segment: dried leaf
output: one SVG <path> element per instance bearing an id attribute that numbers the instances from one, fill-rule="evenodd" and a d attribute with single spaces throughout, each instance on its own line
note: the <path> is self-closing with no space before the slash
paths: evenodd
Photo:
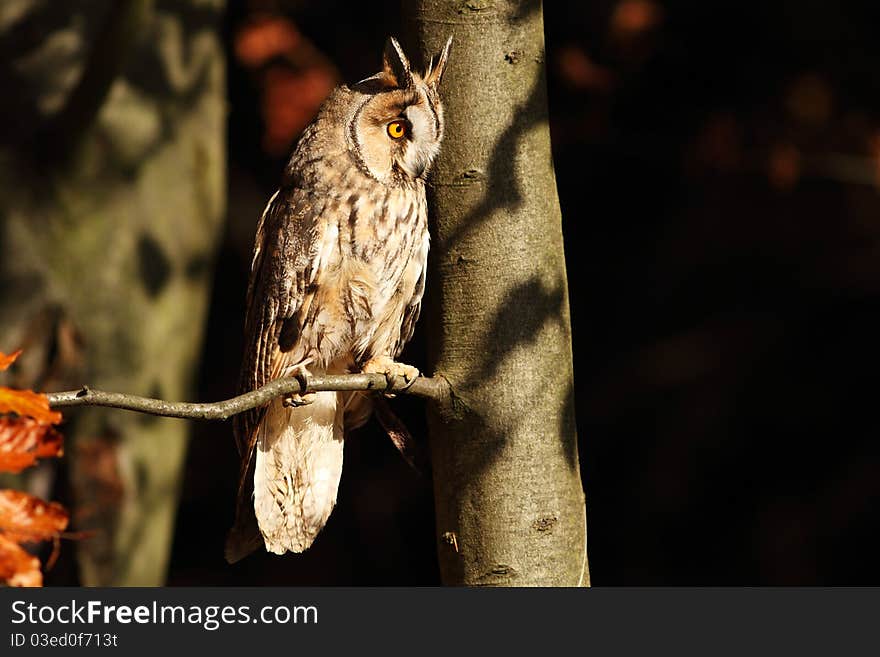
<path id="1" fill-rule="evenodd" d="M 295 25 L 287 19 L 275 16 L 268 16 L 259 18 L 244 26 L 235 37 L 234 44 L 236 56 L 243 65 L 250 68 L 256 68 L 263 65 L 275 57 L 283 57 L 300 46 L 301 36 Z"/>
<path id="2" fill-rule="evenodd" d="M 556 58 L 556 64 L 562 78 L 573 87 L 592 91 L 597 93 L 610 91 L 616 82 L 610 70 L 595 63 L 581 48 L 574 46 L 563 46 L 559 51 Z"/>
<path id="3" fill-rule="evenodd" d="M 795 147 L 789 144 L 776 144 L 771 149 L 767 165 L 768 171 L 768 177 L 772 185 L 779 189 L 784 190 L 792 188 L 798 181 L 801 175 L 802 161 L 800 151 Z"/>
<path id="4" fill-rule="evenodd" d="M 61 434 L 50 426 L 39 422 L 31 418 L 0 417 L 0 472 L 17 473 L 35 464 L 37 459 L 61 456 L 63 451 Z"/>
<path id="5" fill-rule="evenodd" d="M 288 18 L 275 15 L 263 15 L 246 23 L 234 37 L 235 58 L 256 78 L 255 82 L 261 91 L 261 107 L 264 123 L 263 149 L 267 154 L 281 156 L 288 152 L 292 143 L 311 120 L 320 105 L 336 85 L 338 74 L 331 62 L 306 38 Z"/>
<path id="6" fill-rule="evenodd" d="M 17 358 L 21 354 L 21 350 L 17 350 L 11 354 L 7 355 L 0 351 L 0 371 L 6 370 Z"/>
<path id="7" fill-rule="evenodd" d="M 650 0 L 622 0 L 615 8 L 610 18 L 612 35 L 618 38 L 631 38 L 636 37 L 658 26 L 663 17 L 663 11 L 658 4 Z"/>
<path id="8" fill-rule="evenodd" d="M 316 67 L 310 68 L 303 71 L 294 71 L 284 67 L 272 67 L 265 71 L 262 104 L 262 111 L 265 122 L 265 131 L 263 141 L 263 149 L 270 154 L 285 154 L 295 138 L 309 123 L 317 109 L 334 87 L 335 78 L 332 70 Z"/>
<path id="9" fill-rule="evenodd" d="M 42 574 L 40 570 L 40 563 L 37 558 L 26 551 L 14 541 L 0 534 L 0 581 L 9 586 L 24 587 L 42 587 Z"/>
<path id="10" fill-rule="evenodd" d="M 11 490 L 0 490 L 0 583 L 12 586 L 41 587 L 43 581 L 39 559 L 25 551 L 19 543 L 52 540 L 55 546 L 51 560 L 57 556 L 58 542 L 69 521 L 68 512 L 58 503 L 46 502 L 22 492 Z M 0 386 L 0 416 L 14 413 L 14 417 L 0 417 L 0 470 L 16 473 L 36 463 L 36 459 L 58 456 L 62 453 L 62 437 L 51 425 L 60 423 L 62 413 L 50 410 L 48 396 L 28 390 L 16 390 Z M 19 355 L 18 351 L 9 355 L 0 352 L 0 371 L 7 369 Z"/>
<path id="11" fill-rule="evenodd" d="M 38 393 L 28 390 L 16 390 L 0 386 L 0 414 L 16 413 L 17 415 L 31 417 L 44 424 L 58 424 L 62 418 L 61 413 L 50 409 L 48 397 L 44 394 Z"/>
<path id="12" fill-rule="evenodd" d="M 812 126 L 822 126 L 827 124 L 834 114 L 834 94 L 830 84 L 820 75 L 809 73 L 805 73 L 794 80 L 787 91 L 785 100 L 788 112 L 795 119 L 804 124 Z"/>
<path id="13" fill-rule="evenodd" d="M 0 533 L 17 542 L 37 542 L 56 538 L 67 528 L 69 515 L 62 505 L 54 502 L 48 502 L 19 491 L 6 489 L 0 491 Z"/>

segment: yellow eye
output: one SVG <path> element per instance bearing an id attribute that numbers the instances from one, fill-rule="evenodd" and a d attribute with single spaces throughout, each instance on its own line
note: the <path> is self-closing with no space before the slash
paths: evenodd
<path id="1" fill-rule="evenodd" d="M 407 128 L 406 124 L 402 121 L 394 121 L 389 123 L 387 127 L 387 132 L 389 136 L 393 139 L 397 140 L 403 138 L 407 132 Z"/>

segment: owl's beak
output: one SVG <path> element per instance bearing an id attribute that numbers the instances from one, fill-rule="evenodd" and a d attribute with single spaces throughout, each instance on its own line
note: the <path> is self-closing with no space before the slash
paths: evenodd
<path id="1" fill-rule="evenodd" d="M 415 144 L 410 143 L 403 157 L 399 162 L 400 165 L 409 176 L 414 179 L 424 177 L 430 165 L 430 154 L 425 152 Z"/>

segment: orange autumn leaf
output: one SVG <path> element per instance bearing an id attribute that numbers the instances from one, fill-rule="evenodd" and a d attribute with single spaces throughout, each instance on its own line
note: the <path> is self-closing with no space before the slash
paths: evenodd
<path id="1" fill-rule="evenodd" d="M 11 354 L 7 355 L 0 351 L 0 371 L 6 370 L 17 358 L 21 354 L 21 350 L 17 350 Z"/>
<path id="2" fill-rule="evenodd" d="M 19 491 L 6 489 L 0 491 L 0 533 L 8 538 L 17 542 L 37 542 L 57 538 L 68 527 L 69 515 L 62 505 L 54 502 L 48 502 Z"/>
<path id="3" fill-rule="evenodd" d="M 20 416 L 30 417 L 44 424 L 58 424 L 62 418 L 61 413 L 50 409 L 48 397 L 44 394 L 37 393 L 29 390 L 17 390 L 4 387 L 0 387 L 0 414 L 15 413 Z"/>
<path id="4" fill-rule="evenodd" d="M 0 386 L 0 414 L 14 413 L 20 416 L 33 418 L 44 424 L 58 424 L 62 418 L 61 413 L 50 409 L 48 396 L 28 390 L 17 390 Z M 0 371 L 7 369 L 17 358 L 22 350 L 18 350 L 8 355 L 0 352 Z"/>
<path id="5" fill-rule="evenodd" d="M 287 19 L 275 16 L 267 16 L 253 20 L 242 28 L 235 37 L 234 46 L 237 58 L 246 66 L 250 68 L 255 68 L 263 65 L 274 57 L 282 57 L 294 50 L 300 45 L 301 37 L 294 23 Z"/>
<path id="6" fill-rule="evenodd" d="M 637 36 L 655 27 L 663 20 L 663 10 L 658 4 L 649 0 L 622 0 L 615 8 L 610 18 L 612 34 L 618 38 L 632 37 Z"/>
<path id="7" fill-rule="evenodd" d="M 0 583 L 12 586 L 42 586 L 43 580 L 39 559 L 22 548 L 20 544 L 53 540 L 55 545 L 50 564 L 58 551 L 59 539 L 69 523 L 69 513 L 58 503 L 46 502 L 20 491 L 0 490 Z M 58 456 L 62 454 L 62 437 L 51 425 L 60 423 L 62 413 L 50 410 L 48 396 L 28 390 L 16 390 L 0 386 L 0 471 L 16 473 L 35 464 L 37 459 Z M 0 371 L 7 369 L 19 355 L 20 350 L 8 355 L 0 352 Z"/>
<path id="8" fill-rule="evenodd" d="M 0 534 L 0 581 L 8 586 L 25 587 L 42 587 L 43 580 L 39 560 L 25 550 L 14 541 Z"/>
<path id="9" fill-rule="evenodd" d="M 50 426 L 39 422 L 31 418 L 0 417 L 0 472 L 17 473 L 35 464 L 37 459 L 61 456 L 63 451 L 61 434 Z"/>

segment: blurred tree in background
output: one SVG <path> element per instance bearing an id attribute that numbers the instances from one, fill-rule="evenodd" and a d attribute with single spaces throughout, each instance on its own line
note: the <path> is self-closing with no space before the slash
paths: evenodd
<path id="1" fill-rule="evenodd" d="M 0 344 L 25 347 L 25 354 L 11 376 L 18 385 L 52 391 L 89 384 L 171 399 L 192 397 L 216 248 L 225 209 L 225 115 L 224 54 L 219 32 L 223 2 L 99 1 L 58 3 L 38 0 L 13 0 L 0 7 L 0 83 L 4 95 L 0 173 Z M 73 527 L 95 532 L 77 545 L 80 581 L 89 585 L 158 585 L 165 580 L 189 427 L 186 423 L 91 408 L 76 415 L 64 431 L 68 440 L 67 467 L 60 484 L 73 503 Z M 51 465 L 43 465 L 30 481 L 31 488 L 49 488 Z"/>

